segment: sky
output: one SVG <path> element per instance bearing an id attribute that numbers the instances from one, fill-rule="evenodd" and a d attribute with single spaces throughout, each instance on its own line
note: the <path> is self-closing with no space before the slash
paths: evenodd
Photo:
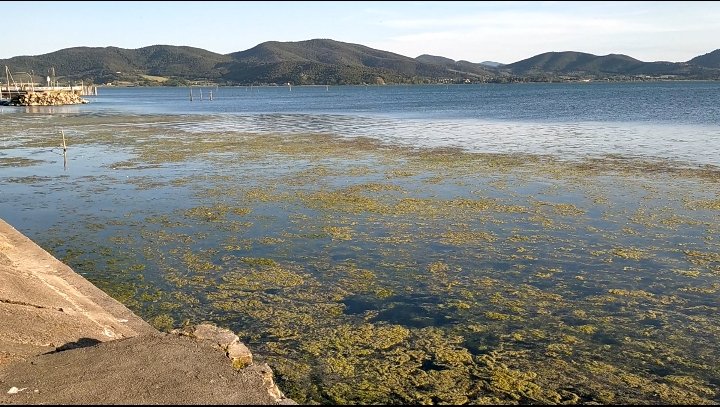
<path id="1" fill-rule="evenodd" d="M 300 41 L 323 38 L 362 45 L 411 57 L 427 54 L 474 62 L 493 61 L 509 64 L 548 51 L 578 51 L 598 55 L 625 54 L 643 61 L 661 61 L 682 62 L 720 48 L 720 2 L 620 2 L 512 1 L 502 2 L 402 1 L 361 2 L 263 1 L 257 2 L 197 1 L 99 1 L 95 2 L 37 1 L 3 2 L 1 18 L 0 59 L 23 55 L 39 55 L 77 46 L 100 47 L 113 46 L 133 49 L 153 45 L 186 45 L 224 54 L 246 50 L 266 41 Z"/>

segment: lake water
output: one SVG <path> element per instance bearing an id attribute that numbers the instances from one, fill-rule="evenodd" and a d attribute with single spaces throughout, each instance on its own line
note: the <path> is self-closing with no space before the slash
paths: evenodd
<path id="1" fill-rule="evenodd" d="M 283 389 L 298 402 L 341 403 L 633 403 L 720 403 L 720 154 L 720 82 L 655 82 L 645 83 L 209 88 L 193 88 L 193 102 L 188 88 L 103 88 L 83 106 L 3 108 L 0 114 L 0 216 L 161 330 L 206 320 L 234 329 L 260 359 L 270 363 Z M 67 161 L 62 160 L 61 130 L 69 142 Z"/>
<path id="2" fill-rule="evenodd" d="M 634 157 L 667 158 L 694 164 L 718 164 L 720 109 L 720 85 L 716 82 L 655 82 L 651 83 L 621 83 L 396 86 L 270 87 L 194 88 L 192 104 L 189 88 L 101 88 L 99 97 L 89 97 L 92 105 L 55 107 L 56 112 L 108 115 L 120 114 L 143 115 L 152 114 L 195 115 L 213 115 L 212 129 L 223 130 L 293 133 L 299 131 L 328 132 L 345 136 L 366 136 L 418 146 L 456 146 L 479 152 L 525 152 L 570 158 L 615 154 Z M 198 132 L 206 129 L 193 126 Z"/>

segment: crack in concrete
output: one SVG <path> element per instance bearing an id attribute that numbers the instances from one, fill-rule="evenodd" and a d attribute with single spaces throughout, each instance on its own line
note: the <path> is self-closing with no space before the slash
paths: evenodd
<path id="1" fill-rule="evenodd" d="M 47 307 L 39 305 L 28 303 L 21 301 L 17 301 L 6 299 L 0 298 L 0 303 L 4 303 L 14 305 L 16 305 L 32 307 L 40 309 L 48 309 L 57 311 L 61 312 L 65 311 L 61 308 Z"/>
<path id="2" fill-rule="evenodd" d="M 94 317 L 98 316 L 97 311 L 87 310 L 81 305 L 78 303 L 83 301 L 87 302 L 91 301 L 79 292 L 76 288 L 63 279 L 52 276 L 49 278 L 57 280 L 68 292 L 78 294 L 74 296 L 78 301 L 75 300 L 69 295 L 61 289 L 52 284 L 52 283 L 38 273 L 34 276 L 40 280 L 49 288 L 72 305 L 82 316 L 95 324 L 100 328 L 102 328 L 102 334 L 110 338 L 117 339 L 118 335 L 114 331 L 111 326 L 102 322 Z M 96 304 L 90 303 L 90 307 L 98 307 L 102 312 L 102 308 Z M 125 336 L 121 334 L 120 337 Z"/>

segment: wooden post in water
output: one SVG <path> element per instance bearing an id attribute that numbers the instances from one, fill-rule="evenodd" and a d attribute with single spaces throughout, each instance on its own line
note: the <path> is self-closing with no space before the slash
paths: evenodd
<path id="1" fill-rule="evenodd" d="M 193 100 L 192 88 L 189 86 L 190 98 L 191 103 Z"/>
<path id="2" fill-rule="evenodd" d="M 200 100 L 203 100 L 202 92 L 202 88 L 199 89 L 200 96 Z"/>
<path id="3" fill-rule="evenodd" d="M 68 169 L 67 168 L 67 148 L 66 141 L 64 133 L 65 132 L 61 129 L 62 138 L 63 146 L 63 150 L 64 166 L 64 170 Z"/>
<path id="4" fill-rule="evenodd" d="M 209 92 L 209 98 L 212 102 L 213 98 L 213 93 L 211 89 Z"/>

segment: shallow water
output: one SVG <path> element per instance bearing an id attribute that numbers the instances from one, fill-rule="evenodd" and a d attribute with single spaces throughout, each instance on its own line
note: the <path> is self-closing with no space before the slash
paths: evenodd
<path id="1" fill-rule="evenodd" d="M 478 152 L 549 154 L 567 159 L 621 155 L 626 157 L 671 159 L 689 165 L 720 165 L 716 151 L 720 150 L 720 82 L 698 82 L 590 83 L 486 85 L 368 86 L 323 86 L 283 87 L 241 87 L 203 88 L 205 100 L 199 100 L 199 88 L 193 88 L 194 102 L 189 100 L 189 88 L 102 88 L 98 97 L 89 97 L 90 105 L 50 107 L 4 108 L 3 113 L 16 119 L 19 112 L 38 113 L 23 116 L 29 121 L 47 119 L 47 113 L 98 118 L 120 114 L 129 115 L 139 120 L 149 114 L 161 115 L 170 114 L 186 118 L 185 128 L 192 132 L 231 131 L 292 134 L 299 132 L 327 133 L 349 137 L 370 137 L 392 143 L 404 143 L 410 146 L 447 147 L 451 146 Z M 213 100 L 207 100 L 210 90 L 214 93 Z M 210 114 L 213 120 L 199 119 Z"/>
<path id="2" fill-rule="evenodd" d="M 269 362 L 288 396 L 300 402 L 345 403 L 663 403 L 719 403 L 720 396 L 718 292 L 720 288 L 720 172 L 714 154 L 694 155 L 702 142 L 713 142 L 717 122 L 675 120 L 572 122 L 562 116 L 540 122 L 492 117 L 450 119 L 441 117 L 443 103 L 426 116 L 419 106 L 427 104 L 422 93 L 402 102 L 404 109 L 381 100 L 373 112 L 369 100 L 343 109 L 323 100 L 302 110 L 277 101 L 261 112 L 183 112 L 159 102 L 143 114 L 139 105 L 116 108 L 112 99 L 45 113 L 3 112 L 0 145 L 0 216 L 161 330 L 206 320 L 233 328 L 261 360 Z M 61 128 L 69 140 L 67 167 L 57 144 Z M 181 90 L 115 90 L 138 96 L 166 91 L 180 99 Z M 642 150 L 652 133 L 666 148 Z M 697 141 L 675 144 L 661 134 Z M 611 143 L 622 138 L 626 151 Z M 556 92 L 542 86 L 530 92 Z"/>

